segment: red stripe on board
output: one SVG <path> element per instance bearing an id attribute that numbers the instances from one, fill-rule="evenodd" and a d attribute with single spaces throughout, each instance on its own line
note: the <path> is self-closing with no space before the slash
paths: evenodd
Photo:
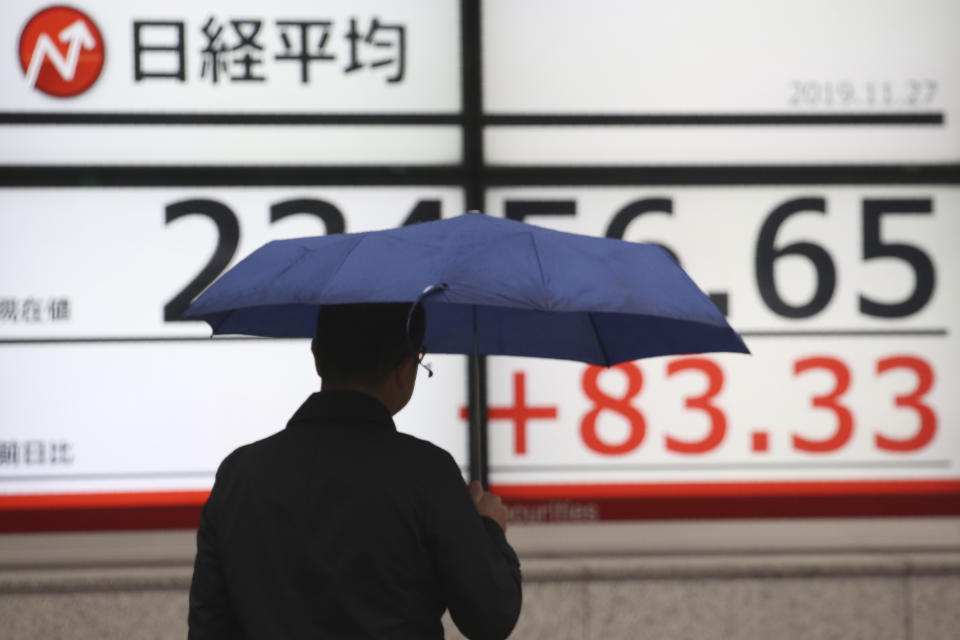
<path id="1" fill-rule="evenodd" d="M 167 507 L 140 508 L 134 507 L 110 508 L 29 509 L 0 512 L 0 533 L 76 532 L 91 531 L 153 530 L 164 529 L 196 529 L 200 524 L 201 506 L 169 506 Z"/>
<path id="2" fill-rule="evenodd" d="M 192 506 L 203 506 L 209 495 L 210 491 L 171 491 L 163 492 L 80 493 L 70 494 L 0 495 L 0 511 L 13 510 L 75 509 L 108 508 Z"/>
<path id="3" fill-rule="evenodd" d="M 495 486 L 491 489 L 503 497 L 515 522 L 760 518 L 960 516 L 960 480 L 918 481 L 677 484 Z M 199 523 L 201 508 L 210 493 L 206 491 L 154 492 L 0 496 L 0 533 L 21 533 L 51 531 L 97 531 L 153 529 L 195 529 Z"/>
<path id="4" fill-rule="evenodd" d="M 712 497 L 595 499 L 505 500 L 511 522 L 568 522 L 703 519 L 823 518 L 951 516 L 960 516 L 960 494 L 922 495 L 808 496 L 781 497 L 771 496 L 743 497 Z"/>
<path id="5" fill-rule="evenodd" d="M 924 480 L 920 481 L 865 481 L 694 483 L 505 485 L 492 485 L 491 490 L 503 498 L 516 500 L 633 498 L 706 497 L 863 495 L 945 494 L 960 494 L 960 480 Z M 164 492 L 80 493 L 66 494 L 0 495 L 0 511 L 13 510 L 71 509 L 182 506 L 203 506 L 210 491 L 170 491 Z"/>

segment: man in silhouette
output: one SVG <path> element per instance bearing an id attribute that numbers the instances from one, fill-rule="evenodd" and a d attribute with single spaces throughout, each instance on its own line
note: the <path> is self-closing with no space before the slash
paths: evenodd
<path id="1" fill-rule="evenodd" d="M 232 452 L 221 464 L 198 531 L 196 560 L 190 593 L 189 638 L 443 638 L 441 618 L 446 608 L 463 635 L 477 639 L 507 637 L 517 621 L 521 601 L 520 571 L 516 555 L 505 539 L 506 511 L 499 499 L 473 483 L 468 489 L 452 456 L 430 443 L 396 431 L 392 417 L 409 402 L 423 354 L 424 314 L 419 306 L 411 313 L 409 304 L 332 305 L 321 309 L 312 349 L 322 388 L 302 405 L 281 432 Z"/>

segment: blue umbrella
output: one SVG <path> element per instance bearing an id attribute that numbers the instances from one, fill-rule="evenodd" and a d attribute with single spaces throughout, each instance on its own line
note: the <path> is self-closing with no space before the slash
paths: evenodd
<path id="1" fill-rule="evenodd" d="M 475 386 L 479 384 L 477 365 L 480 355 L 511 355 L 574 360 L 607 366 L 644 357 L 717 351 L 749 353 L 740 336 L 728 325 L 724 317 L 664 249 L 654 245 L 567 233 L 478 214 L 467 214 L 455 218 L 378 231 L 281 240 L 268 243 L 230 269 L 193 302 L 184 315 L 208 321 L 214 333 L 280 337 L 314 337 L 318 306 L 332 304 L 423 301 L 427 317 L 426 346 L 434 353 L 473 354 Z M 483 477 L 479 406 L 474 401 L 471 419 L 471 476 Z"/>
<path id="2" fill-rule="evenodd" d="M 607 366 L 644 357 L 718 351 L 749 353 L 745 345 L 712 303 L 664 250 L 654 245 L 567 233 L 479 214 L 467 214 L 455 218 L 378 231 L 281 240 L 265 244 L 227 272 L 190 306 L 185 316 L 208 321 L 214 333 L 280 337 L 313 337 L 319 305 L 385 302 L 416 302 L 430 286 L 432 293 L 423 300 L 428 319 L 425 343 L 433 353 L 527 356 L 573 360 Z"/>

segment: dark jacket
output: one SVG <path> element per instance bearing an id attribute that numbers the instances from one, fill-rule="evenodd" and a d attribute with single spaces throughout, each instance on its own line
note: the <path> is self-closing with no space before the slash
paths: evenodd
<path id="1" fill-rule="evenodd" d="M 189 639 L 215 638 L 443 638 L 441 616 L 447 607 L 459 629 L 471 639 L 506 638 L 518 619 L 521 600 L 519 563 L 496 522 L 478 516 L 456 463 L 448 453 L 423 440 L 397 432 L 388 411 L 377 400 L 358 392 L 341 391 L 312 394 L 281 432 L 232 452 L 221 464 L 198 531 L 198 548 L 190 594 Z"/>

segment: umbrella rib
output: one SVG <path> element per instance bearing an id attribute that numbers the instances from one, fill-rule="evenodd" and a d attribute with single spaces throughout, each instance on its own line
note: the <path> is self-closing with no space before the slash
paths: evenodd
<path id="1" fill-rule="evenodd" d="M 233 314 L 235 310 L 231 309 L 226 312 L 226 313 L 216 325 L 216 326 L 211 325 L 212 329 L 212 333 L 211 337 L 216 334 L 219 328 L 223 326 L 228 318 Z"/>
<path id="2" fill-rule="evenodd" d="M 335 272 L 327 279 L 326 283 L 323 287 L 318 298 L 322 298 L 325 293 L 330 289 L 335 279 L 337 278 L 352 254 L 367 237 L 366 233 L 358 234 L 358 238 L 357 240 L 342 259 Z"/>
<path id="3" fill-rule="evenodd" d="M 605 366 L 611 366 L 611 361 L 601 339 L 600 338 L 592 312 L 587 312 L 588 320 L 589 318 L 591 326 L 597 341 L 597 343 L 603 356 Z"/>
<path id="4" fill-rule="evenodd" d="M 550 291 L 547 287 L 545 275 L 539 253 L 539 248 L 534 233 L 528 233 L 533 249 L 533 253 L 536 259 L 541 281 L 541 285 L 544 291 Z"/>

